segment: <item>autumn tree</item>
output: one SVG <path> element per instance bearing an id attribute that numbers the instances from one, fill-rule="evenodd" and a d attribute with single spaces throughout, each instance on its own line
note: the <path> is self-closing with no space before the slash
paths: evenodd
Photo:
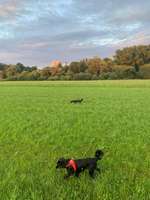
<path id="1" fill-rule="evenodd" d="M 60 75 L 62 70 L 62 65 L 60 61 L 56 60 L 57 61 L 53 61 L 50 65 L 50 69 L 52 77 L 53 76 Z"/>
<path id="2" fill-rule="evenodd" d="M 80 64 L 79 68 L 80 66 L 80 72 L 84 72 L 88 69 L 88 65 L 86 61 L 87 60 L 81 60 L 79 64 Z"/>
<path id="3" fill-rule="evenodd" d="M 5 70 L 5 75 L 7 79 L 8 77 L 8 79 L 16 75 L 17 74 L 16 67 L 13 65 L 8 65 L 8 66 Z"/>
<path id="4" fill-rule="evenodd" d="M 111 72 L 113 68 L 114 64 L 113 60 L 110 58 L 104 58 L 103 61 L 104 63 L 103 64 L 104 68 L 103 66 L 103 72 Z"/>
<path id="5" fill-rule="evenodd" d="M 78 62 L 71 62 L 69 66 L 69 70 L 73 73 L 76 74 L 74 73 L 79 73 L 80 71 L 80 63 Z"/>
<path id="6" fill-rule="evenodd" d="M 88 71 L 92 74 L 96 74 L 99 75 L 101 71 L 103 63 L 102 59 L 98 57 L 96 57 L 89 59 L 87 62 L 88 67 Z"/>
<path id="7" fill-rule="evenodd" d="M 69 68 L 70 67 L 66 64 L 62 67 L 61 74 L 64 75 L 68 72 Z"/>
<path id="8" fill-rule="evenodd" d="M 0 80 L 4 79 L 5 77 L 4 72 L 0 70 Z"/>
<path id="9" fill-rule="evenodd" d="M 138 72 L 140 68 L 141 65 L 145 64 L 150 62 L 150 45 L 146 45 L 148 46 L 136 46 L 124 48 L 122 50 L 118 50 L 116 51 L 116 55 L 114 57 L 116 63 L 120 65 L 130 65 L 134 67 L 136 72 Z"/>
<path id="10" fill-rule="evenodd" d="M 44 68 L 39 71 L 40 75 L 40 77 L 43 79 L 47 79 L 50 75 L 51 77 L 51 71 L 50 67 L 46 67 Z"/>
<path id="11" fill-rule="evenodd" d="M 0 71 L 4 70 L 7 66 L 6 64 L 0 63 Z"/>
<path id="12" fill-rule="evenodd" d="M 17 72 L 20 73 L 23 71 L 24 71 L 25 67 L 22 63 L 17 63 L 15 66 Z"/>

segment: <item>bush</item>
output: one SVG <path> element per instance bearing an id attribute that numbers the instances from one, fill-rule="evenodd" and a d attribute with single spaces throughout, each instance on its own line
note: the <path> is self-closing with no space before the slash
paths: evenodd
<path id="1" fill-rule="evenodd" d="M 87 72 L 88 73 L 81 72 L 73 75 L 73 80 L 91 80 L 92 76 L 91 74 Z"/>
<path id="2" fill-rule="evenodd" d="M 18 77 L 16 76 L 11 76 L 13 77 L 9 77 L 5 80 L 10 81 L 14 81 L 18 80 Z"/>
<path id="3" fill-rule="evenodd" d="M 98 80 L 99 78 L 100 77 L 94 74 L 93 76 L 92 74 L 91 80 Z"/>
<path id="4" fill-rule="evenodd" d="M 57 81 L 55 80 L 60 80 L 60 77 L 58 76 L 51 76 L 46 80 Z"/>
<path id="5" fill-rule="evenodd" d="M 140 67 L 140 71 L 142 74 L 144 79 L 150 79 L 150 64 L 146 64 Z"/>
<path id="6" fill-rule="evenodd" d="M 99 79 L 102 80 L 107 80 L 109 77 L 109 73 L 107 72 L 103 72 L 99 75 Z"/>
<path id="7" fill-rule="evenodd" d="M 108 75 L 108 79 L 110 80 L 114 80 L 121 79 L 120 76 L 121 78 L 121 74 L 117 74 L 116 72 L 109 72 Z"/>
<path id="8" fill-rule="evenodd" d="M 61 77 L 60 75 L 60 80 L 72 80 L 72 76 L 70 75 L 62 75 Z"/>

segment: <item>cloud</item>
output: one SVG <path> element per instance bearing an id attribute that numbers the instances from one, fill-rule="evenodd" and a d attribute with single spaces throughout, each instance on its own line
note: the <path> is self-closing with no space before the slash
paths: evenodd
<path id="1" fill-rule="evenodd" d="M 41 0 L 1 0 L 0 5 L 0 62 L 2 61 L 8 63 L 22 62 L 26 64 L 47 65 L 52 59 L 59 59 L 63 61 L 69 61 L 97 55 L 103 56 L 108 56 L 114 53 L 115 50 L 122 47 L 139 44 L 150 44 L 149 34 L 150 36 L 150 1 L 133 0 L 128 0 L 124 1 L 120 0 L 86 0 L 86 2 L 79 0 Z"/>
<path id="2" fill-rule="evenodd" d="M 2 3 L 0 5 L 0 17 L 5 19 L 6 18 L 16 14 L 17 10 L 17 3 L 20 3 L 18 1 L 14 0 L 12 1 L 2 1 Z"/>

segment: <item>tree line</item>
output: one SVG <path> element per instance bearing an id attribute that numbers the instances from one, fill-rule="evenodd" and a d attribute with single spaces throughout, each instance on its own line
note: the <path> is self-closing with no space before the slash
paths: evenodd
<path id="1" fill-rule="evenodd" d="M 69 64 L 62 65 L 59 61 L 57 64 L 39 69 L 35 66 L 24 66 L 21 62 L 14 65 L 10 64 L 9 65 L 0 63 L 0 79 L 7 80 L 88 80 L 119 79 L 138 79 L 150 78 L 150 45 L 142 45 L 138 46 L 127 47 L 116 51 L 113 58 L 105 58 L 103 59 L 99 57 L 95 57 L 72 62 Z"/>

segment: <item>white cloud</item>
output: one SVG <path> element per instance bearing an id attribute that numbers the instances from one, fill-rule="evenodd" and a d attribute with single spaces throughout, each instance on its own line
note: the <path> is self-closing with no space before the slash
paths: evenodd
<path id="1" fill-rule="evenodd" d="M 48 63 L 52 60 L 57 58 L 63 61 L 80 58 L 83 56 L 90 56 L 98 53 L 104 55 L 112 53 L 119 47 L 126 45 L 139 44 L 143 43 L 146 44 L 150 43 L 149 34 L 150 36 L 150 1 L 145 1 L 144 3 L 140 0 L 127 1 L 117 0 L 87 0 L 86 1 L 77 0 L 11 0 L 1 0 L 0 5 L 0 43 L 1 47 L 0 52 L 0 59 L 12 60 L 12 62 L 21 61 L 25 63 L 43 64 Z M 15 55 L 10 53 L 15 51 Z M 5 53 L 8 56 L 4 56 Z"/>

